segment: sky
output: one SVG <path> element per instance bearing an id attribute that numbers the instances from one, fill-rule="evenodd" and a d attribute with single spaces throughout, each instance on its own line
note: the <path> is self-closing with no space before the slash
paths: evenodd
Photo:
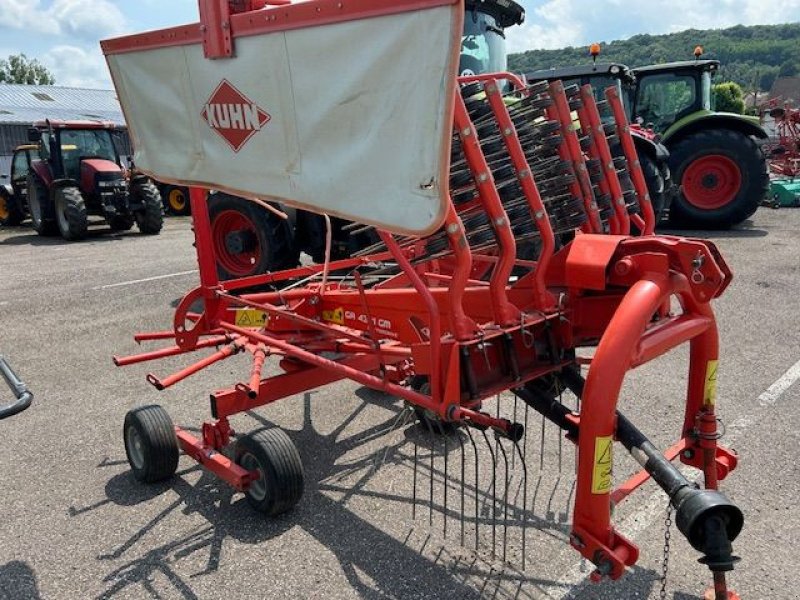
<path id="1" fill-rule="evenodd" d="M 0 0 L 0 58 L 21 52 L 44 63 L 54 74 L 59 85 L 108 89 L 112 85 L 97 41 L 106 38 L 197 21 L 197 0 Z M 721 28 L 735 25 L 769 24 L 800 21 L 800 0 L 522 0 L 527 13 L 525 25 L 508 31 L 509 51 L 516 52 L 538 48 L 553 48 L 626 38 L 639 33 L 660 34 L 692 28 Z"/>

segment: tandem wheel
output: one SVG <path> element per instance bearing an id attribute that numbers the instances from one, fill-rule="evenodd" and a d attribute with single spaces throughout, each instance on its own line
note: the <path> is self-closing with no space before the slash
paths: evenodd
<path id="1" fill-rule="evenodd" d="M 246 499 L 254 509 L 269 516 L 275 516 L 290 510 L 302 497 L 304 482 L 304 470 L 298 450 L 285 432 L 276 428 L 270 428 L 257 431 L 239 438 L 236 443 L 235 454 L 235 462 L 246 470 L 258 472 L 258 479 L 252 481 L 245 492 Z"/>
<path id="2" fill-rule="evenodd" d="M 416 405 L 411 405 L 414 415 L 422 428 L 430 433 L 442 435 L 450 435 L 457 431 L 460 427 L 460 423 L 444 421 L 440 416 Z M 427 395 L 430 394 L 430 385 L 428 376 L 416 375 L 411 380 L 410 385 L 413 390 Z"/>
<path id="3" fill-rule="evenodd" d="M 166 411 L 160 405 L 150 405 L 130 410 L 125 417 L 123 431 L 124 442 L 127 458 L 136 479 L 142 482 L 151 483 L 163 481 L 173 476 L 177 469 L 179 453 L 178 444 L 173 423 Z"/>

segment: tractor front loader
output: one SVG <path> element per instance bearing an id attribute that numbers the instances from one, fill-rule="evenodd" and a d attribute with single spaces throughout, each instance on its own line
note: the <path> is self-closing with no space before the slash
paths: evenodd
<path id="1" fill-rule="evenodd" d="M 159 234 L 163 223 L 163 210 L 158 190 L 146 176 L 124 171 L 113 135 L 116 125 L 110 122 L 82 121 L 71 122 L 46 120 L 35 124 L 29 131 L 29 141 L 36 144 L 37 154 L 31 157 L 27 178 L 27 203 L 33 225 L 39 236 L 59 235 L 70 241 L 83 239 L 88 233 L 91 216 L 101 216 L 114 231 L 128 231 L 136 224 L 143 234 Z"/>
<path id="2" fill-rule="evenodd" d="M 274 427 L 242 436 L 232 429 L 236 415 L 345 379 L 402 398 L 408 405 L 394 427 L 408 427 L 411 417 L 456 453 L 414 452 L 406 480 L 413 512 L 421 502 L 428 505 L 429 526 L 439 512 L 446 536 L 455 517 L 460 542 L 503 561 L 535 568 L 531 531 L 545 526 L 537 470 L 562 461 L 572 518 L 562 539 L 594 565 L 593 580 L 618 579 L 638 560 L 640 549 L 615 526 L 611 511 L 650 478 L 662 489 L 678 528 L 713 573 L 716 600 L 733 598 L 725 579 L 736 561 L 731 545 L 743 526 L 742 512 L 717 487 L 737 466 L 737 455 L 720 444 L 717 398 L 719 339 L 712 303 L 730 285 L 732 274 L 713 242 L 653 234 L 656 221 L 620 94 L 611 86 L 598 104 L 596 90 L 554 82 L 525 83 L 509 72 L 458 75 L 464 27 L 464 3 L 456 0 L 339 1 L 318 0 L 272 7 L 262 1 L 200 0 L 200 24 L 105 41 L 103 49 L 135 139 L 137 168 L 160 181 L 189 185 L 200 283 L 180 300 L 167 330 L 136 334 L 137 342 L 164 341 L 165 347 L 113 358 L 118 367 L 203 353 L 171 374 L 148 373 L 146 381 L 161 391 L 236 355 L 251 358 L 246 372 L 210 394 L 211 415 L 198 430 L 175 426 L 162 406 L 148 405 L 129 411 L 123 423 L 123 442 L 133 474 L 145 484 L 174 477 L 181 451 L 243 493 L 254 509 L 269 516 L 287 512 L 302 499 L 305 475 L 300 452 L 284 432 Z M 327 235 L 324 264 L 220 281 L 207 188 L 349 220 L 378 241 L 344 260 L 330 260 L 333 239 Z M 677 441 L 665 451 L 657 448 L 636 424 L 649 421 L 634 401 L 621 412 L 618 400 L 627 372 L 688 344 L 687 394 L 680 413 L 673 414 Z M 538 433 L 533 417 L 559 430 L 558 440 L 575 448 L 575 467 L 527 438 Z M 636 460 L 637 471 L 617 482 L 615 452 L 623 449 Z M 672 463 L 675 459 L 698 471 L 701 488 Z M 617 138 L 624 160 L 613 158 L 609 138 Z M 203 157 L 181 152 L 188 145 L 205 148 Z M 533 250 L 530 257 L 518 256 L 523 243 Z"/>

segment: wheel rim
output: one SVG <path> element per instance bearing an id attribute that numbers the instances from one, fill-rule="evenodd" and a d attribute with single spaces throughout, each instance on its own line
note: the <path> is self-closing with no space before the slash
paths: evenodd
<path id="1" fill-rule="evenodd" d="M 6 197 L 0 194 L 0 221 L 4 221 L 8 219 L 10 215 L 10 211 L 8 205 Z"/>
<path id="2" fill-rule="evenodd" d="M 742 173 L 736 162 L 727 156 L 717 154 L 700 157 L 688 165 L 683 174 L 682 180 L 683 192 L 687 201 L 695 207 L 704 210 L 711 210 L 720 208 L 731 202 L 739 192 L 742 184 Z"/>
<path id="3" fill-rule="evenodd" d="M 168 203 L 171 209 L 176 212 L 181 212 L 185 209 L 186 205 L 186 201 L 185 196 L 181 190 L 177 189 L 172 189 L 168 195 Z"/>
<path id="4" fill-rule="evenodd" d="M 252 248 L 246 248 L 239 252 L 232 251 L 227 243 L 227 237 L 238 233 L 252 236 L 258 241 L 256 225 L 243 213 L 233 210 L 227 210 L 220 212 L 212 221 L 212 237 L 215 253 L 218 261 L 227 272 L 235 276 L 241 277 L 253 274 L 255 266 L 260 263 L 261 255 L 260 245 L 256 242 Z"/>
<path id="5" fill-rule="evenodd" d="M 129 426 L 125 433 L 125 442 L 129 457 L 132 464 L 136 469 L 141 470 L 144 466 L 144 458 L 143 441 L 141 436 L 134 426 Z"/>
<path id="6" fill-rule="evenodd" d="M 250 472 L 254 471 L 258 473 L 258 478 L 250 482 L 246 492 L 254 499 L 259 502 L 265 499 L 267 491 L 266 483 L 263 470 L 257 458 L 252 453 L 244 453 L 241 457 L 239 462 L 242 467 Z"/>
<path id="7" fill-rule="evenodd" d="M 62 233 L 69 233 L 69 224 L 66 215 L 66 204 L 64 201 L 63 194 L 57 192 L 56 196 L 55 207 L 56 217 L 59 228 Z"/>

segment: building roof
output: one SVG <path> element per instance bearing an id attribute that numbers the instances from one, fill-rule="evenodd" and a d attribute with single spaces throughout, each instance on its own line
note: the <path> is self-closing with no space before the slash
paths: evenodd
<path id="1" fill-rule="evenodd" d="M 125 125 L 124 117 L 115 91 L 36 85 L 0 84 L 0 124 L 28 124 L 46 119 L 69 120 L 99 120 L 112 121 L 120 125 Z"/>
<path id="2" fill-rule="evenodd" d="M 772 99 L 776 99 L 780 98 L 787 100 L 800 101 L 800 77 L 780 77 L 775 80 L 768 96 Z"/>

